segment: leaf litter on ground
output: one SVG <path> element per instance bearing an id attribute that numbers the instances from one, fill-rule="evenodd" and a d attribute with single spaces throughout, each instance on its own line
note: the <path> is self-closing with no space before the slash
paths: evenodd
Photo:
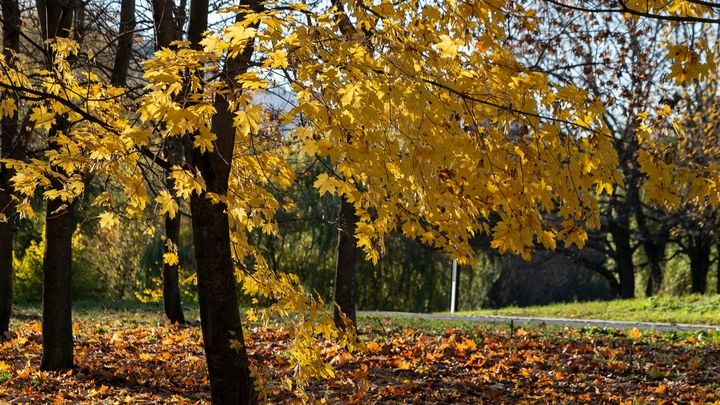
<path id="1" fill-rule="evenodd" d="M 322 341 L 326 361 L 334 367 L 335 378 L 314 380 L 302 392 L 310 403 L 365 404 L 670 404 L 720 404 L 720 334 L 715 332 L 658 334 L 633 330 L 625 332 L 594 327 L 581 329 L 566 328 L 477 326 L 460 329 L 449 327 L 443 330 L 417 322 L 412 324 L 393 318 L 366 316 L 360 320 L 360 334 L 366 348 L 365 352 L 349 354 L 329 341 Z M 41 326 L 36 319 L 19 324 L 8 339 L 0 340 L 0 403 L 85 404 L 167 403 L 190 404 L 210 404 L 210 393 L 199 325 L 162 325 L 159 312 L 155 323 L 113 321 L 84 317 L 75 320 L 75 368 L 60 372 L 39 372 L 41 354 Z M 286 404 L 300 403 L 291 380 L 293 372 L 283 355 L 291 341 L 290 333 L 277 326 L 264 327 L 251 325 L 247 328 L 246 341 L 252 364 L 262 370 L 258 382 L 265 387 L 267 403 Z"/>

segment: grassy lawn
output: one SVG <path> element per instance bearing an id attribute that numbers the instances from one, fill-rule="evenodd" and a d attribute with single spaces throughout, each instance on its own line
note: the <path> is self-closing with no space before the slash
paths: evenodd
<path id="1" fill-rule="evenodd" d="M 697 295 L 682 297 L 662 297 L 640 298 L 625 300 L 617 300 L 606 302 L 591 302 L 558 304 L 543 306 L 520 308 L 516 307 L 488 310 L 479 310 L 461 313 L 467 315 L 496 315 L 534 317 L 558 318 L 595 319 L 630 321 L 716 325 L 720 325 L 720 295 L 705 296 Z"/>

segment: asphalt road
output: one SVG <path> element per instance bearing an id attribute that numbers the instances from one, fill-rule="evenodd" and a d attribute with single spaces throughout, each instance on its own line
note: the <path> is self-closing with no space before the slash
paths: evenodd
<path id="1" fill-rule="evenodd" d="M 524 324 L 543 324 L 557 326 L 565 326 L 577 328 L 592 326 L 597 326 L 601 328 L 610 327 L 620 330 L 626 330 L 634 328 L 641 330 L 653 330 L 659 332 L 682 331 L 694 332 L 695 331 L 720 330 L 720 326 L 716 325 L 699 325 L 620 321 L 585 319 L 559 318 L 547 318 L 500 316 L 461 315 L 416 313 L 404 312 L 380 311 L 359 311 L 357 314 L 381 316 L 387 315 L 402 316 L 432 319 L 453 320 L 469 322 L 488 323 L 501 323 L 508 324 L 512 321 L 515 326 L 520 326 Z"/>

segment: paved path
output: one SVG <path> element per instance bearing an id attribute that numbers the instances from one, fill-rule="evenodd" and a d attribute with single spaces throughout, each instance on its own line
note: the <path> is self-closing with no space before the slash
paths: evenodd
<path id="1" fill-rule="evenodd" d="M 577 328 L 589 326 L 597 326 L 601 328 L 609 327 L 626 330 L 633 328 L 637 328 L 641 330 L 654 330 L 659 332 L 680 331 L 695 331 L 720 330 L 720 326 L 716 325 L 698 325 L 621 321 L 596 320 L 592 319 L 552 318 L 519 317 L 513 316 L 456 315 L 444 314 L 430 314 L 403 312 L 381 311 L 359 311 L 358 314 L 380 316 L 389 315 L 448 320 L 453 320 L 469 322 L 488 323 L 503 323 L 508 324 L 512 321 L 515 326 L 526 324 L 542 324 L 558 326 L 567 326 Z"/>

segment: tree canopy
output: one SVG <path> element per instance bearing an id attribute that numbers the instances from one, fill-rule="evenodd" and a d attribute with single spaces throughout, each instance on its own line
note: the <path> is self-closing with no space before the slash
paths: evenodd
<path id="1" fill-rule="evenodd" d="M 519 56 L 513 31 L 537 36 L 547 20 L 564 21 L 578 13 L 630 25 L 660 23 L 652 56 L 666 60 L 669 66 L 660 80 L 678 92 L 713 78 L 716 71 L 716 5 L 699 1 L 535 1 L 369 1 L 308 4 L 278 1 L 233 6 L 225 10 L 237 16 L 234 23 L 197 39 L 194 33 L 159 49 L 142 64 L 142 76 L 112 81 L 103 74 L 92 44 L 63 35 L 48 38 L 44 65 L 19 54 L 1 60 L 0 89 L 5 95 L 0 106 L 2 119 L 16 118 L 48 148 L 26 160 L 3 156 L 3 167 L 15 170 L 12 180 L 19 216 L 34 215 L 29 201 L 40 191 L 45 199 L 62 202 L 48 217 L 70 207 L 92 180 L 114 185 L 97 196 L 92 204 L 106 209 L 98 217 L 102 227 L 117 227 L 121 218 L 141 220 L 157 215 L 178 216 L 180 198 L 192 206 L 193 221 L 202 221 L 198 214 L 217 209 L 214 233 L 229 234 L 234 275 L 246 293 L 275 299 L 271 310 L 282 316 L 295 311 L 297 347 L 289 352 L 293 362 L 325 377 L 333 372 L 313 362 L 320 358 L 318 345 L 309 344 L 317 333 L 331 338 L 339 335 L 321 303 L 307 298 L 296 276 L 274 272 L 267 265 L 262 246 L 251 243 L 250 232 L 277 233 L 276 214 L 293 209 L 293 200 L 279 200 L 275 191 L 288 188 L 314 164 L 325 167 L 313 181 L 318 192 L 340 195 L 355 207 L 357 244 L 374 263 L 384 248 L 383 238 L 395 229 L 426 247 L 445 250 L 465 264 L 473 260 L 472 238 L 484 233 L 492 238 L 491 248 L 529 258 L 536 248 L 585 247 L 589 231 L 601 227 L 602 203 L 629 180 L 618 154 L 618 142 L 631 142 L 644 199 L 673 211 L 688 201 L 716 208 L 720 197 L 720 168 L 715 160 L 698 158 L 688 144 L 677 103 L 655 96 L 625 119 L 631 134 L 622 139 L 608 120 L 608 98 L 580 81 L 565 80 Z M 180 138 L 185 159 L 163 160 L 164 147 Z M 149 179 L 153 164 L 168 171 L 170 190 Z M 284 96 L 290 107 L 278 112 L 265 102 L 269 93 Z M 559 53 L 579 55 L 570 44 L 559 43 Z M 177 254 L 170 248 L 163 257 L 168 264 L 178 263 Z M 631 58 L 629 51 L 618 49 L 606 57 Z M 144 85 L 139 94 L 127 88 L 127 80 Z M 228 346 L 240 352 L 243 340 L 230 339 Z M 268 316 L 260 309 L 252 309 L 249 316 Z"/>

